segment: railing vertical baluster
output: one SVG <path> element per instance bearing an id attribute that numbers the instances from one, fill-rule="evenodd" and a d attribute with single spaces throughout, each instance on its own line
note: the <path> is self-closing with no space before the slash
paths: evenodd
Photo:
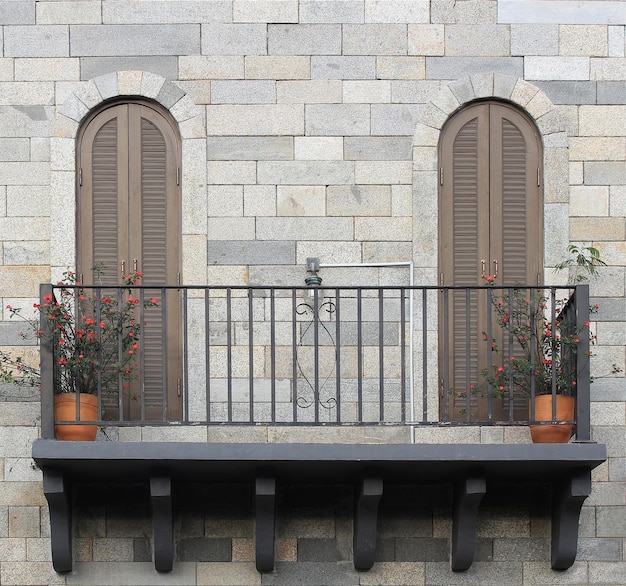
<path id="1" fill-rule="evenodd" d="M 298 385 L 297 356 L 298 325 L 297 316 L 297 293 L 294 288 L 291 293 L 292 308 L 291 309 L 292 329 L 291 333 L 292 337 L 292 391 L 292 422 L 296 423 L 298 419 Z"/>
<path id="2" fill-rule="evenodd" d="M 186 288 L 182 290 L 183 298 L 183 327 L 182 331 L 183 337 L 183 390 L 184 394 L 183 401 L 183 419 L 186 423 L 190 421 L 189 389 L 189 385 L 187 373 L 189 372 L 189 350 L 188 319 L 188 289 Z M 178 294 L 180 295 L 180 290 L 178 290 Z"/>
<path id="3" fill-rule="evenodd" d="M 446 287 L 443 291 L 443 323 L 444 321 L 443 330 L 444 365 L 443 372 L 443 390 L 444 414 L 443 416 L 444 422 L 450 422 L 450 417 L 449 409 L 450 403 L 449 389 L 450 379 L 450 355 L 449 324 L 450 317 L 449 312 L 449 289 Z"/>
<path id="4" fill-rule="evenodd" d="M 270 328 L 271 332 L 270 347 L 270 355 L 271 399 L 271 419 L 272 423 L 276 422 L 276 338 L 275 315 L 275 291 L 272 287 L 270 290 Z"/>
<path id="5" fill-rule="evenodd" d="M 541 363 L 536 366 L 536 360 L 541 360 L 541 356 L 536 356 L 534 350 L 537 346 L 537 336 L 536 327 L 542 327 L 542 323 L 538 323 L 538 309 L 535 305 L 536 301 L 539 301 L 541 289 L 529 289 L 530 298 L 529 313 L 529 318 L 535 322 L 531 323 L 530 332 L 530 363 L 531 367 L 530 386 L 530 399 L 529 404 L 530 414 L 530 421 L 534 421 L 536 416 L 535 411 L 536 384 L 535 367 L 541 367 Z"/>
<path id="6" fill-rule="evenodd" d="M 406 320 L 405 301 L 406 291 L 403 287 L 400 291 L 399 304 L 400 302 L 400 415 L 402 424 L 406 422 Z M 408 294 L 412 294 L 411 290 Z"/>
<path id="7" fill-rule="evenodd" d="M 465 312 L 466 316 L 465 347 L 465 387 L 466 421 L 470 422 L 472 418 L 471 409 L 471 395 L 470 391 L 471 379 L 471 325 L 471 290 L 468 288 L 465 289 Z"/>
<path id="8" fill-rule="evenodd" d="M 227 412 L 228 416 L 227 420 L 230 424 L 233 420 L 232 374 L 232 334 L 231 330 L 232 320 L 232 289 L 227 287 L 226 294 L 226 333 L 227 355 Z"/>
<path id="9" fill-rule="evenodd" d="M 427 315 L 427 291 L 424 287 L 422 290 L 422 421 L 425 422 L 428 420 L 428 348 Z M 413 331 L 408 334 L 413 337 Z M 414 291 L 410 291 L 411 297 Z M 410 407 L 413 411 L 413 406 Z"/>
<path id="10" fill-rule="evenodd" d="M 206 415 L 205 415 L 207 422 L 212 422 L 211 409 L 211 359 L 210 336 L 210 289 L 206 288 L 204 292 L 204 297 L 205 329 L 205 382 L 205 403 Z"/>
<path id="11" fill-rule="evenodd" d="M 319 423 L 320 407 L 320 402 L 321 398 L 320 393 L 319 354 L 319 290 L 316 286 L 313 290 L 313 312 L 314 354 L 314 418 L 316 423 Z"/>
<path id="12" fill-rule="evenodd" d="M 341 303 L 340 290 L 335 288 L 335 339 L 336 381 L 336 418 L 337 422 L 341 422 L 341 330 L 340 326 L 341 320 Z"/>
<path id="13" fill-rule="evenodd" d="M 145 337 L 144 332 L 145 328 L 141 326 L 140 335 L 140 351 L 139 355 L 140 365 L 139 388 L 144 389 L 140 394 L 140 418 L 142 422 L 146 419 L 146 407 L 145 384 Z M 139 311 L 140 313 L 139 320 L 140 325 L 145 323 L 144 292 L 142 288 L 140 291 L 140 302 Z M 168 359 L 164 350 L 163 355 L 164 360 Z"/>
<path id="14" fill-rule="evenodd" d="M 56 371 L 53 340 L 43 335 L 40 339 L 40 359 L 41 403 L 41 437 L 44 439 L 54 439 L 55 435 L 54 429 L 54 396 L 56 376 Z M 53 286 L 50 284 L 41 284 L 39 290 L 39 302 L 42 308 L 45 304 L 45 297 L 49 295 L 53 297 Z M 39 326 L 43 332 L 48 332 L 49 326 L 42 314 Z"/>
<path id="15" fill-rule="evenodd" d="M 589 321 L 590 315 L 589 306 L 589 285 L 585 284 L 575 286 L 574 299 L 574 312 L 576 328 L 582 330 L 575 354 L 576 374 L 576 442 L 591 442 L 590 431 L 590 350 Z"/>
<path id="16" fill-rule="evenodd" d="M 556 406 L 557 384 L 557 358 L 555 354 L 556 344 L 556 290 L 553 288 L 551 292 L 551 354 L 552 358 L 551 369 L 551 382 L 552 404 L 552 421 L 556 421 Z"/>
<path id="17" fill-rule="evenodd" d="M 513 365 L 511 360 L 510 362 L 509 377 L 509 401 L 508 405 L 509 415 L 509 422 L 514 420 L 514 401 L 515 397 Z M 514 338 L 513 327 L 509 327 L 508 346 L 508 355 L 509 359 L 513 356 Z M 509 320 L 513 319 L 513 312 L 514 308 L 513 305 L 515 301 L 515 296 L 514 289 L 509 288 Z M 510 320 L 509 324 L 511 324 Z"/>
<path id="18" fill-rule="evenodd" d="M 357 292 L 357 360 L 358 362 L 357 367 L 358 409 L 358 422 L 363 422 L 363 356 L 362 333 L 362 289 L 358 287 Z"/>
<path id="19" fill-rule="evenodd" d="M 487 328 L 486 342 L 487 346 L 486 350 L 487 360 L 487 371 L 491 376 L 493 373 L 493 358 L 492 345 L 494 337 L 493 336 L 493 290 L 488 288 L 487 293 L 486 320 L 487 322 L 486 326 Z M 488 420 L 493 421 L 493 391 L 492 384 L 487 380 L 487 406 Z"/>
<path id="20" fill-rule="evenodd" d="M 124 383 L 121 371 L 118 374 L 118 421 L 124 421 L 124 407 L 123 403 L 124 399 Z M 118 358 L 122 360 L 123 347 L 122 342 L 122 333 L 121 330 L 118 334 Z M 121 308 L 124 302 L 122 289 L 117 289 L 117 307 Z M 101 298 L 101 292 L 99 288 L 96 288 L 96 294 L 97 298 Z M 101 363 L 100 355 L 98 358 L 99 363 Z"/>
<path id="21" fill-rule="evenodd" d="M 248 373 L 249 397 L 249 422 L 254 423 L 254 336 L 253 331 L 254 327 L 253 312 L 253 290 L 249 288 L 247 291 L 248 305 L 248 357 L 249 369 Z"/>
<path id="22" fill-rule="evenodd" d="M 379 421 L 384 422 L 384 396 L 385 398 L 384 387 L 385 383 L 384 376 L 384 325 L 383 314 L 384 310 L 383 305 L 384 298 L 382 289 L 378 289 L 378 322 L 379 366 Z"/>
<path id="23" fill-rule="evenodd" d="M 167 290 L 162 287 L 161 292 L 162 301 L 161 314 L 162 336 L 161 341 L 164 360 L 163 359 L 162 382 L 162 420 L 167 422 L 168 416 L 168 390 L 169 372 L 167 354 L 167 311 L 168 313 Z"/>

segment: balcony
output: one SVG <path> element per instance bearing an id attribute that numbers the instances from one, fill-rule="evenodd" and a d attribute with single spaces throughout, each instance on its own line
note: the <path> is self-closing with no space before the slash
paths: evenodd
<path id="1" fill-rule="evenodd" d="M 54 421 L 53 391 L 69 379 L 55 340 L 42 342 L 42 438 L 33 445 L 33 457 L 44 472 L 44 490 L 50 506 L 54 567 L 59 571 L 71 571 L 71 494 L 73 485 L 91 482 L 144 483 L 149 489 L 154 518 L 154 558 L 157 571 L 173 569 L 172 485 L 187 482 L 247 483 L 253 486 L 256 509 L 256 553 L 259 572 L 274 569 L 274 522 L 277 489 L 286 484 L 351 484 L 355 485 L 354 560 L 356 569 L 368 569 L 374 564 L 378 505 L 385 484 L 449 484 L 453 486 L 451 569 L 466 570 L 473 561 L 479 504 L 489 484 L 533 482 L 552 485 L 552 568 L 567 569 L 575 559 L 579 509 L 591 490 L 591 470 L 607 459 L 605 447 L 590 442 L 589 337 L 585 334 L 546 368 L 540 357 L 530 358 L 535 371 L 543 367 L 547 380 L 531 373 L 527 389 L 518 388 L 513 375 L 505 392 L 486 376 L 501 364 L 491 349 L 495 339 L 507 355 L 520 351 L 514 334 L 499 323 L 494 307 L 504 299 L 512 316 L 520 299 L 543 299 L 542 318 L 554 335 L 566 335 L 565 323 L 577 328 L 589 321 L 588 286 L 565 290 L 554 287 L 323 287 L 311 282 L 305 287 L 161 287 L 150 285 L 127 288 L 41 286 L 42 301 L 64 297 L 76 304 L 75 315 L 91 314 L 98 325 L 112 299 L 122 304 L 129 294 L 137 302 L 133 323 L 143 324 L 129 363 L 121 333 L 108 347 L 132 374 L 111 376 L 110 368 L 96 368 L 90 384 L 97 391 L 99 420 L 110 441 L 68 442 L 55 440 L 55 426 L 69 425 L 70 421 Z M 574 440 L 567 444 L 479 443 L 470 438 L 481 429 L 522 428 L 532 424 L 574 425 Z M 573 420 L 536 422 L 532 398 L 547 387 L 554 400 L 565 378 L 577 404 Z M 211 441 L 217 430 L 243 436 L 261 428 L 283 441 Z M 420 441 L 430 433 L 443 439 L 438 443 Z M 444 435 L 455 427 L 455 443 Z M 90 299 L 87 311 L 78 299 Z"/>

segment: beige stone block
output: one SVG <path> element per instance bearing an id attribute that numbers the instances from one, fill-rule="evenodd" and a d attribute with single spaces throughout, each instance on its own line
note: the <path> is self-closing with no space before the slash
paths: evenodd
<path id="1" fill-rule="evenodd" d="M 55 87 L 53 82 L 47 81 L 43 82 L 0 82 L 0 106 L 29 106 L 54 105 L 55 101 Z"/>
<path id="2" fill-rule="evenodd" d="M 206 277 L 207 259 L 207 239 L 205 235 L 182 235 L 183 255 L 183 269 L 181 277 L 183 284 L 189 284 L 202 285 L 207 283 Z"/>
<path id="3" fill-rule="evenodd" d="M 292 80 L 306 80 L 310 79 L 310 56 L 246 56 L 244 64 L 245 70 L 245 79 Z"/>
<path id="4" fill-rule="evenodd" d="M 141 90 L 142 75 L 142 71 L 119 71 L 117 75 L 118 79 L 118 90 L 120 95 L 130 94 L 131 95 L 139 94 Z"/>
<path id="5" fill-rule="evenodd" d="M 279 104 L 277 105 L 213 105 L 207 106 L 207 131 L 209 135 L 228 136 L 247 136 L 304 135 L 304 108 L 302 104 Z"/>
<path id="6" fill-rule="evenodd" d="M 541 92 L 537 92 L 526 106 L 527 111 L 536 119 L 537 119 L 553 110 L 555 106 L 545 93 Z"/>
<path id="7" fill-rule="evenodd" d="M 307 258 L 315 257 L 320 259 L 320 264 L 356 264 L 361 262 L 361 243 L 355 242 L 333 241 L 328 242 L 322 241 L 305 241 L 296 243 L 296 264 L 304 266 Z"/>
<path id="8" fill-rule="evenodd" d="M 48 505 L 43 494 L 43 490 L 41 482 L 31 482 L 19 481 L 17 482 L 4 482 L 0 494 L 0 506 L 35 506 L 39 507 Z"/>
<path id="9" fill-rule="evenodd" d="M 443 56 L 445 48 L 444 33 L 444 26 L 441 24 L 408 24 L 408 51 L 409 55 L 439 56 Z"/>
<path id="10" fill-rule="evenodd" d="M 622 402 L 591 402 L 591 421 L 592 425 L 609 426 L 622 426 L 626 425 L 626 413 L 625 404 Z"/>
<path id="11" fill-rule="evenodd" d="M 623 160 L 626 156 L 626 137 L 608 137 L 600 136 L 586 137 L 570 137 L 570 161 L 614 161 Z"/>
<path id="12" fill-rule="evenodd" d="M 376 218 L 355 218 L 355 239 L 358 241 L 410 241 L 412 238 L 412 218 L 396 217 L 387 218 L 381 217 Z"/>
<path id="13" fill-rule="evenodd" d="M 608 53 L 608 48 L 607 27 L 602 25 L 559 25 L 559 54 L 567 56 L 578 56 L 582 57 L 593 56 L 606 56 Z"/>
<path id="14" fill-rule="evenodd" d="M 570 219 L 570 238 L 574 241 L 619 241 L 626 239 L 626 224 L 623 218 L 577 218 L 575 217 Z"/>
<path id="15" fill-rule="evenodd" d="M 30 537 L 40 537 L 40 508 L 37 506 L 20 506 L 18 507 L 9 507 L 9 537 L 19 537 L 23 538 Z"/>
<path id="16" fill-rule="evenodd" d="M 244 240 L 253 240 L 255 237 L 255 219 L 246 217 L 244 218 L 208 218 L 208 240 L 232 240 L 234 235 L 237 235 L 237 239 Z"/>
<path id="17" fill-rule="evenodd" d="M 570 216 L 607 216 L 609 213 L 609 186 L 572 186 L 570 189 Z"/>
<path id="18" fill-rule="evenodd" d="M 415 585 L 425 584 L 426 566 L 425 562 L 376 562 L 370 571 L 360 574 L 360 579 L 359 584 L 362 586 L 377 586 L 381 584 L 388 586 L 404 586 L 408 584 Z M 448 538 L 449 532 L 446 536 Z"/>
<path id="19" fill-rule="evenodd" d="M 20 562 L 7 561 L 2 563 L 2 584 L 8 586 L 42 586 L 61 583 L 58 576 L 53 569 L 51 563 L 47 562 L 26 561 Z"/>
<path id="20" fill-rule="evenodd" d="M 182 56 L 179 59 L 179 77 L 183 80 L 236 79 L 244 79 L 244 56 Z"/>
<path id="21" fill-rule="evenodd" d="M 280 538 L 276 540 L 276 561 L 281 562 L 293 562 L 297 561 L 297 538 L 293 537 L 288 537 L 286 538 Z"/>
<path id="22" fill-rule="evenodd" d="M 516 84 L 510 99 L 522 106 L 526 106 L 532 99 L 539 90 L 537 87 L 530 83 L 523 80 L 519 79 Z"/>
<path id="23" fill-rule="evenodd" d="M 609 215 L 626 217 L 626 186 L 610 186 Z"/>
<path id="24" fill-rule="evenodd" d="M 76 81 L 80 80 L 80 64 L 79 59 L 61 58 L 17 58 L 15 61 L 15 81 L 34 81 L 38 82 L 49 81 L 53 82 L 64 80 Z"/>
<path id="25" fill-rule="evenodd" d="M 355 183 L 360 184 L 411 184 L 412 180 L 412 161 L 355 161 Z"/>
<path id="26" fill-rule="evenodd" d="M 209 161 L 207 167 L 207 183 L 217 185 L 228 185 L 233 184 L 237 185 L 246 184 L 256 184 L 256 162 L 252 161 Z"/>
<path id="27" fill-rule="evenodd" d="M 471 47 L 471 55 L 479 57 L 508 57 L 510 49 L 510 31 L 509 26 L 486 24 L 448 24 L 445 28 L 445 56 L 467 56 L 469 47 Z"/>
<path id="28" fill-rule="evenodd" d="M 343 103 L 391 103 L 391 82 L 387 80 L 370 81 L 345 81 L 343 89 Z"/>
<path id="29" fill-rule="evenodd" d="M 376 70 L 378 79 L 407 80 L 424 80 L 426 73 L 425 60 L 424 56 L 407 57 L 399 56 L 381 56 L 376 58 Z"/>
<path id="30" fill-rule="evenodd" d="M 331 186 L 327 187 L 326 200 L 327 212 L 329 216 L 391 216 L 391 188 L 387 185 L 347 185 L 345 186 Z"/>
<path id="31" fill-rule="evenodd" d="M 579 108 L 579 120 L 580 136 L 602 136 L 606 137 L 617 136 L 623 136 L 626 125 L 626 105 L 608 105 L 602 106 L 584 105 Z"/>
<path id="32" fill-rule="evenodd" d="M 277 216 L 326 216 L 325 188 L 322 186 L 277 186 Z"/>
<path id="33" fill-rule="evenodd" d="M 611 57 L 613 58 L 594 58 L 590 59 L 590 79 L 600 81 L 618 81 L 622 83 L 622 89 L 626 78 L 626 58 Z"/>
<path id="34" fill-rule="evenodd" d="M 248 285 L 248 267 L 236 265 L 228 266 L 220 265 L 222 266 L 209 266 L 207 269 L 207 284 L 215 286 L 244 285 Z"/>
<path id="35" fill-rule="evenodd" d="M 48 185 L 50 182 L 50 163 L 46 162 L 3 162 L 0 166 L 0 184 L 5 185 Z M 4 235 L 7 232 L 1 231 Z M 2 93 L 0 87 L 0 95 Z"/>
<path id="36" fill-rule="evenodd" d="M 50 282 L 50 268 L 41 266 L 0 266 L 0 297 L 38 297 L 39 291 L 39 283 Z"/>
<path id="37" fill-rule="evenodd" d="M 51 542 L 50 538 L 29 538 L 26 540 L 27 554 L 27 560 L 35 562 L 52 562 L 51 547 Z"/>
<path id="38" fill-rule="evenodd" d="M 296 160 L 343 160 L 343 137 L 295 137 L 294 141 L 295 157 Z"/>
<path id="39" fill-rule="evenodd" d="M 583 162 L 573 162 L 569 164 L 569 181 L 570 185 L 581 185 L 584 180 L 584 167 Z"/>
<path id="40" fill-rule="evenodd" d="M 14 81 L 14 58 L 0 58 L 0 83 L 5 81 L 9 82 Z"/>
<path id="41" fill-rule="evenodd" d="M 236 217 L 243 216 L 243 185 L 209 185 L 207 190 L 208 192 L 207 204 L 208 216 L 213 217 Z"/>
<path id="42" fill-rule="evenodd" d="M 566 148 L 549 148 L 544 151 L 544 195 L 546 203 L 564 203 L 569 200 L 568 185 L 564 179 L 569 171 L 568 153 Z"/>
<path id="43" fill-rule="evenodd" d="M 11 538 L 3 537 L 0 541 L 0 558 L 3 564 L 7 562 L 15 562 L 26 561 L 27 557 L 26 540 L 22 538 Z"/>
<path id="44" fill-rule="evenodd" d="M 277 213 L 276 208 L 276 195 L 277 187 L 272 185 L 244 185 L 244 216 L 276 216 Z"/>
<path id="45" fill-rule="evenodd" d="M 277 81 L 277 103 L 342 103 L 342 94 L 343 82 L 339 80 L 309 80 L 305 81 Z"/>
<path id="46" fill-rule="evenodd" d="M 196 567 L 196 577 L 198 586 L 227 586 L 235 584 L 239 586 L 260 586 L 262 583 L 262 575 L 256 569 L 255 562 L 199 562 Z"/>

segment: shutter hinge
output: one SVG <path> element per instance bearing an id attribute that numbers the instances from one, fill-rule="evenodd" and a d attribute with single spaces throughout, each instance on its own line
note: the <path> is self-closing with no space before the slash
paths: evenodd
<path id="1" fill-rule="evenodd" d="M 176 184 L 177 186 L 180 185 L 180 169 L 181 168 L 177 167 L 176 172 Z"/>
<path id="2" fill-rule="evenodd" d="M 180 273 L 177 273 L 177 285 L 180 286 L 181 284 L 181 277 Z"/>
<path id="3" fill-rule="evenodd" d="M 443 167 L 440 167 L 439 178 L 440 185 L 443 186 L 444 182 L 444 178 Z"/>
<path id="4" fill-rule="evenodd" d="M 444 285 L 444 276 L 443 271 L 441 274 L 440 272 L 439 283 L 442 288 Z"/>
<path id="5" fill-rule="evenodd" d="M 177 396 L 180 397 L 182 396 L 182 382 L 180 378 L 178 378 L 177 381 Z"/>
<path id="6" fill-rule="evenodd" d="M 541 172 L 539 167 L 537 170 L 537 185 L 538 187 L 541 186 Z"/>
<path id="7" fill-rule="evenodd" d="M 82 168 L 80 168 L 79 171 L 79 186 L 82 186 Z"/>

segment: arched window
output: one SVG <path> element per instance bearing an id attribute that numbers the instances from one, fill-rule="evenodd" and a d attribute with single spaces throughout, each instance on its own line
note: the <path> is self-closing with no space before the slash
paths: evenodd
<path id="1" fill-rule="evenodd" d="M 158 286 L 175 284 L 179 281 L 181 248 L 180 139 L 175 122 L 161 107 L 149 101 L 138 100 L 108 104 L 90 114 L 83 123 L 79 133 L 77 151 L 77 271 L 85 284 L 94 284 L 91 268 L 96 265 L 104 265 L 103 284 L 118 285 L 124 275 L 136 270 L 144 273 L 143 284 Z M 167 296 L 168 323 L 163 325 L 160 310 L 154 308 L 147 317 L 144 332 L 144 361 L 136 390 L 130 389 L 131 396 L 143 388 L 145 401 L 125 401 L 123 418 L 175 419 L 180 416 L 180 322 L 177 309 L 178 297 L 175 291 Z M 113 406 L 118 398 L 102 398 Z"/>
<path id="2" fill-rule="evenodd" d="M 542 151 L 540 136 L 533 122 L 517 108 L 504 102 L 485 101 L 471 104 L 452 116 L 442 130 L 439 146 L 440 178 L 439 199 L 439 256 L 440 280 L 446 285 L 483 285 L 487 276 L 497 274 L 497 283 L 501 285 L 536 285 L 542 282 L 543 266 L 543 234 Z M 466 328 L 466 301 L 464 292 L 455 292 L 450 296 L 449 317 L 447 335 L 450 342 L 448 358 L 440 351 L 440 365 L 449 364 L 448 375 L 452 389 L 465 391 L 469 361 L 470 380 L 478 381 L 487 360 L 487 346 L 479 343 L 486 328 L 486 304 L 473 297 L 469 310 L 469 340 Z M 486 415 L 486 404 L 478 397 L 473 397 L 472 419 L 483 419 Z M 465 418 L 465 398 L 461 406 L 455 405 L 453 398 L 450 412 Z M 467 352 L 468 343 L 472 350 Z"/>

